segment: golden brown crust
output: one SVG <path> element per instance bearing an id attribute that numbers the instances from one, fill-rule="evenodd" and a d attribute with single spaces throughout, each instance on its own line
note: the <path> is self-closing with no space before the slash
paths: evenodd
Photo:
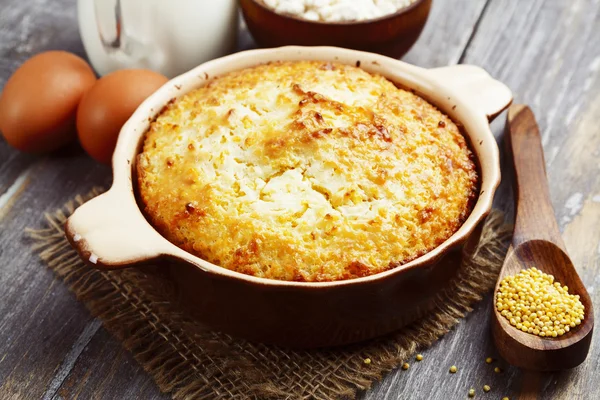
<path id="1" fill-rule="evenodd" d="M 477 191 L 477 172 L 465 140 L 453 122 L 420 97 L 396 87 L 384 78 L 347 65 L 318 62 L 286 62 L 263 65 L 225 75 L 169 104 L 149 128 L 137 165 L 140 196 L 147 216 L 159 232 L 180 247 L 218 265 L 247 274 L 274 279 L 305 281 L 327 281 L 367 276 L 407 262 L 437 247 L 457 230 L 470 213 Z"/>

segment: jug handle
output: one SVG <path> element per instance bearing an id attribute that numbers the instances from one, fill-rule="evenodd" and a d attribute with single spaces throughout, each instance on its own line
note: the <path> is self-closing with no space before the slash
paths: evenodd
<path id="1" fill-rule="evenodd" d="M 124 26 L 123 24 L 122 13 L 121 0 L 94 0 L 94 9 L 95 19 L 100 39 L 105 49 L 112 52 L 122 50 Z"/>
<path id="2" fill-rule="evenodd" d="M 153 60 L 160 56 L 160 52 L 156 51 L 152 52 L 148 45 L 143 43 L 127 34 L 127 31 L 123 16 L 122 0 L 94 0 L 94 11 L 96 24 L 100 39 L 105 51 L 113 56 L 136 63 L 142 60 L 146 60 L 153 53 Z"/>

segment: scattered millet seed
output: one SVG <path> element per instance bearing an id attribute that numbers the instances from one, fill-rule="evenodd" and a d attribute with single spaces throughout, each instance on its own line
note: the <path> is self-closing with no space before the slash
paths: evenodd
<path id="1" fill-rule="evenodd" d="M 475 397 L 475 389 L 471 388 L 470 390 L 469 388 L 468 395 L 468 396 L 472 398 L 473 397 Z"/>
<path id="2" fill-rule="evenodd" d="M 366 358 L 363 360 L 364 364 L 368 365 L 371 364 L 371 360 L 370 358 Z"/>
<path id="3" fill-rule="evenodd" d="M 493 360 L 491 357 L 487 357 L 485 361 L 486 361 L 487 364 L 491 364 L 493 361 Z"/>
<path id="4" fill-rule="evenodd" d="M 505 277 L 500 283 L 500 287 L 496 295 L 496 308 L 511 324 L 521 331 L 543 337 L 557 337 L 564 334 L 581 323 L 584 318 L 584 307 L 578 295 L 569 294 L 567 286 L 561 286 L 559 282 L 554 282 L 554 277 L 533 267 L 522 271 L 517 275 Z"/>
<path id="5" fill-rule="evenodd" d="M 501 373 L 502 371 L 499 367 L 495 367 L 494 370 L 495 373 Z"/>
<path id="6" fill-rule="evenodd" d="M 483 388 L 484 392 L 489 392 L 491 389 L 492 388 L 488 385 L 484 385 Z"/>
<path id="7" fill-rule="evenodd" d="M 423 355 L 421 354 L 417 354 L 416 356 L 416 360 L 418 361 L 422 361 L 423 359 Z"/>
<path id="8" fill-rule="evenodd" d="M 409 363 L 405 363 L 402 365 L 402 369 L 404 370 L 408 370 L 410 366 L 410 364 Z"/>
<path id="9" fill-rule="evenodd" d="M 453 365 L 453 366 L 450 367 L 449 372 L 452 373 L 456 373 L 457 371 L 457 367 Z"/>

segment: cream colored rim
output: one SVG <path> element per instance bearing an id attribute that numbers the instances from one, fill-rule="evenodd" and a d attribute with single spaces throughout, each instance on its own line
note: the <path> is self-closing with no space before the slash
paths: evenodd
<path id="1" fill-rule="evenodd" d="M 125 246 L 118 247 L 127 250 L 122 257 L 118 249 L 113 250 L 105 266 L 124 266 L 159 256 L 169 256 L 186 261 L 207 272 L 264 285 L 320 288 L 359 284 L 381 280 L 404 271 L 433 263 L 449 250 L 463 243 L 491 210 L 494 193 L 500 181 L 499 152 L 486 115 L 493 115 L 508 106 L 511 100 L 508 88 L 493 79 L 478 67 L 460 66 L 428 70 L 383 56 L 370 53 L 331 47 L 298 47 L 292 46 L 273 49 L 255 50 L 238 53 L 206 63 L 170 81 L 151 96 L 139 107 L 122 129 L 113 158 L 114 179 L 112 188 L 103 196 L 115 196 L 121 199 L 112 203 L 122 205 L 119 209 L 95 210 L 95 214 L 102 213 L 118 213 L 111 217 L 120 224 L 120 230 L 130 230 L 127 236 L 132 238 L 129 247 L 139 245 L 139 253 L 134 258 L 131 250 Z M 481 169 L 481 193 L 469 217 L 454 235 L 432 251 L 404 265 L 370 276 L 348 280 L 327 282 L 306 282 L 280 281 L 250 276 L 214 265 L 179 248 L 158 234 L 142 215 L 133 193 L 132 168 L 142 136 L 154 118 L 169 101 L 207 83 L 211 78 L 232 71 L 267 62 L 282 60 L 310 60 L 335 61 L 359 66 L 367 71 L 380 74 L 399 84 L 417 91 L 455 120 L 463 124 Z M 110 239 L 105 233 L 93 231 L 92 219 L 99 221 L 103 216 L 77 215 L 77 210 L 67 227 L 73 243 L 73 237 L 83 238 L 77 245 L 82 251 L 92 251 L 97 248 L 105 248 Z M 103 255 L 99 253 L 98 257 L 102 265 Z"/>

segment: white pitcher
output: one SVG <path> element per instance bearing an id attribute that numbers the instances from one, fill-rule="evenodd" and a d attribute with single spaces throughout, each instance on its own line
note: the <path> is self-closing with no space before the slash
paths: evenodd
<path id="1" fill-rule="evenodd" d="M 206 61 L 228 54 L 234 50 L 237 36 L 238 24 L 237 0 L 78 0 L 78 17 L 80 34 L 86 51 L 92 65 L 100 75 L 124 68 L 143 68 L 150 69 L 170 77 L 178 75 Z"/>

